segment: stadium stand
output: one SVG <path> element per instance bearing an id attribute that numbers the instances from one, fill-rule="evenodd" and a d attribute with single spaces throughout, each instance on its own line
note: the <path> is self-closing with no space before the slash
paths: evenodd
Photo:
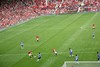
<path id="1" fill-rule="evenodd" d="M 0 29 L 2 29 L 16 24 L 27 20 L 27 19 L 34 18 L 35 18 L 42 15 L 58 14 L 67 13 L 72 13 L 83 12 L 87 12 L 100 11 L 100 0 L 1 0 L 0 3 Z"/>

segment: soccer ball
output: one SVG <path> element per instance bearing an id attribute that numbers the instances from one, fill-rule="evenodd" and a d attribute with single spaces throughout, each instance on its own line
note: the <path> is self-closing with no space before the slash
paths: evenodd
<path id="1" fill-rule="evenodd" d="M 33 57 L 36 58 L 36 56 Z"/>

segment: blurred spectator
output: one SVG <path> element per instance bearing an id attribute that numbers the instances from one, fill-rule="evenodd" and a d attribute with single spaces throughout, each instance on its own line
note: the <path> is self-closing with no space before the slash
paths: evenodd
<path id="1" fill-rule="evenodd" d="M 12 25 L 16 24 L 20 22 L 22 22 L 28 19 L 32 18 L 36 18 L 37 16 L 46 15 L 53 14 L 57 14 L 68 13 L 81 12 L 85 11 L 85 12 L 89 11 L 87 12 L 96 11 L 100 11 L 100 0 L 48 0 L 46 4 L 46 0 L 1 0 L 0 3 L 0 29 L 3 28 L 8 27 Z"/>

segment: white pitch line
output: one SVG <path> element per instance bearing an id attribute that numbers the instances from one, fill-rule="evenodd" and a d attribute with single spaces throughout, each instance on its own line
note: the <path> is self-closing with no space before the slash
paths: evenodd
<path id="1" fill-rule="evenodd" d="M 24 54 L 1 54 L 0 56 L 13 56 L 20 55 L 18 56 L 25 55 L 29 55 L 26 53 Z M 58 52 L 58 56 L 60 54 L 66 54 L 70 52 Z M 76 52 L 79 53 L 87 53 L 91 54 L 92 53 L 97 53 L 95 52 Z M 40 53 L 45 55 L 48 54 L 53 54 L 53 52 L 49 53 Z M 39 54 L 37 53 L 33 53 L 33 55 Z"/>
<path id="2" fill-rule="evenodd" d="M 77 61 L 80 63 L 91 63 L 89 64 L 93 63 L 97 63 L 95 64 L 99 63 L 100 63 L 100 62 L 96 61 Z M 74 61 L 64 61 L 67 63 L 77 63 Z"/>

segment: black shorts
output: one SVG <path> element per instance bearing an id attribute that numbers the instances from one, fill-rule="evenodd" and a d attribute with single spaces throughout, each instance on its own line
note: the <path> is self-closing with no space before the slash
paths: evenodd
<path id="1" fill-rule="evenodd" d="M 100 58 L 97 59 L 100 60 Z"/>
<path id="2" fill-rule="evenodd" d="M 38 59 L 41 59 L 41 57 L 38 57 Z"/>

